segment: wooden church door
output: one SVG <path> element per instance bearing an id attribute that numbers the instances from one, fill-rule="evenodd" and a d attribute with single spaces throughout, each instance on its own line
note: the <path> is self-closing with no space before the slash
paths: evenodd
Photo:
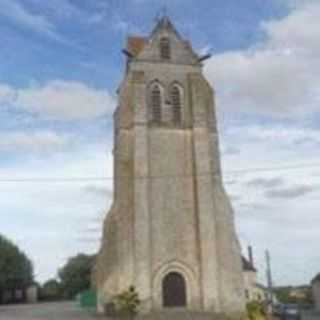
<path id="1" fill-rule="evenodd" d="M 172 273 L 167 274 L 164 279 L 162 284 L 163 300 L 163 306 L 166 307 L 185 307 L 187 302 L 186 301 L 186 285 L 185 280 L 182 275 L 176 272 L 172 272 Z"/>

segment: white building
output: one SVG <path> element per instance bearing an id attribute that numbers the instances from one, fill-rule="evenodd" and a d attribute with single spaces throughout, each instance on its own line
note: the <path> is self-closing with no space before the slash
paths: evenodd
<path id="1" fill-rule="evenodd" d="M 243 274 L 244 277 L 245 295 L 247 302 L 253 301 L 262 302 L 267 300 L 267 292 L 266 288 L 262 285 L 258 283 L 257 276 L 257 272 L 258 272 L 254 264 L 253 258 L 252 249 L 250 246 L 248 249 L 249 256 L 248 260 L 246 257 L 242 256 Z"/>

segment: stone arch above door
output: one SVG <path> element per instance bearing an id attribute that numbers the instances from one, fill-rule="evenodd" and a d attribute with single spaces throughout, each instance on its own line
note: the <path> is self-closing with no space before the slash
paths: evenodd
<path id="1" fill-rule="evenodd" d="M 177 261 L 173 261 L 165 264 L 161 267 L 154 273 L 153 282 L 152 294 L 153 302 L 153 308 L 157 310 L 165 308 L 163 298 L 163 282 L 166 277 L 170 274 L 178 274 L 184 279 L 185 285 L 186 304 L 185 308 L 195 310 L 201 310 L 200 282 L 197 277 L 194 271 L 183 263 Z"/>

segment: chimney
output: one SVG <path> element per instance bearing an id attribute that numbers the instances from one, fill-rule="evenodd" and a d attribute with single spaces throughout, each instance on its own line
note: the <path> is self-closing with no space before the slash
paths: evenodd
<path id="1" fill-rule="evenodd" d="M 250 263 L 252 266 L 253 268 L 254 266 L 253 253 L 252 246 L 248 246 L 248 255 Z"/>

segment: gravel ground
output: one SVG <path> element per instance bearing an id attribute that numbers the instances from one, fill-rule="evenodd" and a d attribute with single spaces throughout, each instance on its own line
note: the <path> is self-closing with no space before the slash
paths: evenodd
<path id="1" fill-rule="evenodd" d="M 20 305 L 0 306 L 0 320 L 89 320 L 98 319 L 95 315 L 89 313 L 81 309 L 73 302 L 65 302 L 61 303 L 46 303 L 40 304 Z"/>

